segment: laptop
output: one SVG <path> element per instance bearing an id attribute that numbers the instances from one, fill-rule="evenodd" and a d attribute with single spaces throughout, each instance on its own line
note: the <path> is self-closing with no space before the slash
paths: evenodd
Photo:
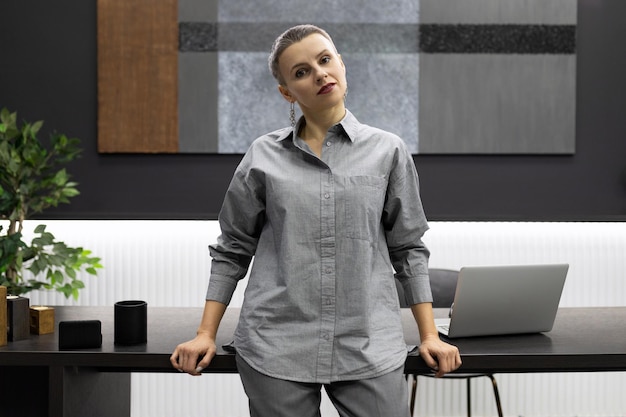
<path id="1" fill-rule="evenodd" d="M 477 266 L 464 267 L 460 270 L 453 304 L 451 307 L 449 319 L 436 319 L 435 323 L 439 332 L 448 338 L 549 332 L 553 326 L 569 266 L 568 264 L 545 264 L 541 265 Z"/>

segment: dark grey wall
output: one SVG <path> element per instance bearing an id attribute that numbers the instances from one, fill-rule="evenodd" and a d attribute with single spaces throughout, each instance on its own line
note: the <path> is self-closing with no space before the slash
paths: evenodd
<path id="1" fill-rule="evenodd" d="M 211 219 L 216 217 L 226 188 L 240 155 L 101 155 L 97 154 L 96 23 L 96 0 L 5 0 L 0 8 L 0 106 L 17 112 L 20 118 L 32 121 L 43 119 L 47 130 L 56 130 L 81 139 L 85 151 L 82 159 L 72 164 L 69 170 L 80 184 L 81 193 L 72 203 L 44 213 L 43 218 L 84 219 Z M 424 155 L 415 157 L 422 184 L 422 196 L 430 220 L 626 220 L 626 116 L 626 55 L 624 51 L 626 4 L 623 0 L 579 0 L 577 46 L 576 154 L 568 156 L 512 156 Z"/>

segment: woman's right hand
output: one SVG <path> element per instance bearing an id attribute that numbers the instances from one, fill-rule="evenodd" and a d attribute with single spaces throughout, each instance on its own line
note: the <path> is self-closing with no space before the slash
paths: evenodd
<path id="1" fill-rule="evenodd" d="M 202 319 L 195 338 L 187 342 L 178 345 L 171 356 L 170 361 L 173 367 L 181 372 L 185 372 L 195 376 L 201 375 L 201 371 L 208 366 L 215 355 L 217 350 L 215 341 L 218 327 L 226 309 L 226 305 L 217 301 L 207 300 L 204 307 Z"/>
<path id="2" fill-rule="evenodd" d="M 202 370 L 208 366 L 216 353 L 216 344 L 214 338 L 207 333 L 199 332 L 197 336 L 193 339 L 184 343 L 178 345 L 171 356 L 170 361 L 173 367 L 181 372 L 185 372 L 194 376 L 200 376 Z"/>

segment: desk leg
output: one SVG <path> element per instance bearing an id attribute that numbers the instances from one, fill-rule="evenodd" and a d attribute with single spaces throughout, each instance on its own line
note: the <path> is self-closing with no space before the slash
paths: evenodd
<path id="1" fill-rule="evenodd" d="M 93 369 L 73 367 L 51 366 L 49 374 L 49 417 L 130 417 L 130 373 L 115 373 L 99 372 Z"/>
<path id="2" fill-rule="evenodd" d="M 0 402 L 0 416 L 5 417 L 22 417 L 27 416 L 40 417 L 44 417 L 48 416 L 47 404 L 48 402 L 48 368 L 36 366 L 32 367 L 26 366 L 2 366 L 0 369 L 0 395 L 2 399 Z"/>

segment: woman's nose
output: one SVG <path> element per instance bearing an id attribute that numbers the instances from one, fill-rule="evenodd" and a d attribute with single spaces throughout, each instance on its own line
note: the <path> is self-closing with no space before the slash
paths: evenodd
<path id="1" fill-rule="evenodd" d="M 316 79 L 318 82 L 324 80 L 328 75 L 328 73 L 322 68 L 320 68 L 316 70 Z"/>

